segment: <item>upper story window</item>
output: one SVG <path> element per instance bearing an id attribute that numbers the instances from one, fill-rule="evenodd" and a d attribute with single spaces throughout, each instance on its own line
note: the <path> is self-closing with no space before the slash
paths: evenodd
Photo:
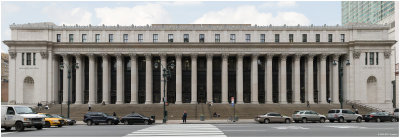
<path id="1" fill-rule="evenodd" d="M 86 38 L 87 35 L 86 34 L 82 34 L 82 42 L 87 42 L 87 36 Z"/>
<path id="2" fill-rule="evenodd" d="M 184 36 L 184 41 L 185 43 L 189 42 L 189 34 L 184 34 L 183 38 Z"/>
<path id="3" fill-rule="evenodd" d="M 97 44 L 100 40 L 100 34 L 96 34 L 95 37 L 95 41 Z"/>
<path id="4" fill-rule="evenodd" d="M 220 34 L 215 34 L 215 42 L 220 42 Z"/>
<path id="5" fill-rule="evenodd" d="M 235 42 L 236 36 L 235 38 L 235 34 L 230 34 L 230 42 L 233 42 L 231 43 Z"/>
<path id="6" fill-rule="evenodd" d="M 168 42 L 172 43 L 173 41 L 173 34 L 168 34 Z"/>
<path id="7" fill-rule="evenodd" d="M 113 42 L 113 34 L 109 34 L 109 41 L 110 43 Z"/>
<path id="8" fill-rule="evenodd" d="M 244 35 L 246 36 L 246 42 L 251 42 L 251 35 L 249 34 Z"/>
<path id="9" fill-rule="evenodd" d="M 31 53 L 28 53 L 26 54 L 27 58 L 27 64 L 25 65 L 31 65 Z"/>
<path id="10" fill-rule="evenodd" d="M 333 36 L 332 34 L 328 34 L 328 42 L 332 42 Z"/>
<path id="11" fill-rule="evenodd" d="M 275 42 L 278 43 L 279 41 L 279 34 L 275 34 Z"/>
<path id="12" fill-rule="evenodd" d="M 345 34 L 341 34 L 341 42 L 345 42 Z"/>
<path id="13" fill-rule="evenodd" d="M 204 43 L 205 37 L 205 35 L 204 34 L 200 34 L 199 37 L 199 41 L 200 43 Z"/>
<path id="14" fill-rule="evenodd" d="M 124 43 L 128 42 L 128 34 L 123 34 L 123 41 Z"/>
<path id="15" fill-rule="evenodd" d="M 302 42 L 307 42 L 307 34 L 302 34 Z"/>
<path id="16" fill-rule="evenodd" d="M 293 34 L 289 34 L 289 42 L 293 43 L 291 42 L 295 41 L 293 39 Z"/>
<path id="17" fill-rule="evenodd" d="M 138 34 L 138 42 L 143 42 L 143 34 Z"/>
<path id="18" fill-rule="evenodd" d="M 33 65 L 36 65 L 36 53 L 33 53 Z"/>
<path id="19" fill-rule="evenodd" d="M 72 43 L 73 41 L 73 34 L 69 34 L 69 42 Z"/>
<path id="20" fill-rule="evenodd" d="M 370 52 L 369 61 L 370 59 L 370 65 L 374 65 L 374 52 Z"/>
<path id="21" fill-rule="evenodd" d="M 153 43 L 156 42 L 158 42 L 158 34 L 153 34 Z"/>
<path id="22" fill-rule="evenodd" d="M 263 43 L 265 42 L 265 34 L 260 34 L 260 42 Z"/>
<path id="23" fill-rule="evenodd" d="M 320 42 L 320 34 L 316 34 L 316 42 Z"/>
<path id="24" fill-rule="evenodd" d="M 57 34 L 57 42 L 61 42 L 61 34 Z"/>
<path id="25" fill-rule="evenodd" d="M 26 53 L 22 53 L 22 57 L 21 55 L 22 59 L 22 65 L 24 65 L 24 54 Z"/>

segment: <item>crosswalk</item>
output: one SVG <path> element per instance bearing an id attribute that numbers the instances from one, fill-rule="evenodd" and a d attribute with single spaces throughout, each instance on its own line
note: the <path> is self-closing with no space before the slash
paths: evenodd
<path id="1" fill-rule="evenodd" d="M 127 135 L 126 136 L 126 137 L 155 136 L 155 137 L 162 136 L 177 136 L 181 137 L 185 136 L 189 136 L 194 137 L 192 136 L 213 137 L 226 137 L 226 135 L 219 129 L 213 125 L 209 124 L 169 124 L 167 125 L 157 125 L 133 132 Z"/>

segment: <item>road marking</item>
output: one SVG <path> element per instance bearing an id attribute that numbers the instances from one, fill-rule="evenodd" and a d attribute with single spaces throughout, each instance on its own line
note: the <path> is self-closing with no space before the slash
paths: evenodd
<path id="1" fill-rule="evenodd" d="M 213 125 L 209 124 L 170 124 L 166 125 L 157 125 L 143 129 L 136 131 L 133 132 L 127 135 L 126 136 L 126 137 L 145 136 L 188 136 L 192 137 L 194 136 L 215 137 L 226 137 L 226 135 L 219 129 Z"/>
<path id="2" fill-rule="evenodd" d="M 310 129 L 308 128 L 307 128 L 299 126 L 281 126 L 277 127 L 273 127 L 273 128 L 280 129 Z"/>
<path id="3" fill-rule="evenodd" d="M 353 126 L 343 125 L 345 126 L 327 126 L 325 127 L 339 128 L 343 129 L 350 128 L 361 128 L 365 129 L 367 127 Z"/>
<path id="4" fill-rule="evenodd" d="M 16 132 L 2 132 L 1 135 L 5 135 L 14 133 Z"/>

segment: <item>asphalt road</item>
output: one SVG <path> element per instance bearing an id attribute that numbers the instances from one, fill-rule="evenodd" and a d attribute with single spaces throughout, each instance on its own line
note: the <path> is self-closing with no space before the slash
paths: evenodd
<path id="1" fill-rule="evenodd" d="M 5 132 L 3 128 L 0 136 L 5 137 L 73 137 L 77 136 L 84 137 L 117 137 L 160 136 L 201 136 L 206 137 L 210 136 L 215 137 L 267 137 L 271 136 L 276 137 L 303 137 L 307 136 L 314 137 L 351 137 L 355 136 L 360 137 L 399 137 L 399 123 L 388 122 L 380 123 L 371 122 L 369 123 L 362 122 L 364 123 L 314 123 L 270 124 L 260 124 L 256 123 L 240 124 L 171 124 L 163 125 L 159 124 L 155 125 L 108 125 L 88 126 L 84 125 L 66 126 L 59 128 L 45 128 L 42 130 L 37 130 L 33 128 L 29 128 L 24 132 L 16 132 L 13 130 L 10 132 Z"/>

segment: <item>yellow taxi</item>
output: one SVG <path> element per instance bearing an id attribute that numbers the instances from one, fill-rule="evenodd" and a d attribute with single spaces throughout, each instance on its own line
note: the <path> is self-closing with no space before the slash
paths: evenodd
<path id="1" fill-rule="evenodd" d="M 45 116 L 45 125 L 44 127 L 48 128 L 52 126 L 56 126 L 61 127 L 64 125 L 65 120 L 61 118 L 58 118 L 46 113 L 39 113 L 37 114 L 41 114 Z"/>

